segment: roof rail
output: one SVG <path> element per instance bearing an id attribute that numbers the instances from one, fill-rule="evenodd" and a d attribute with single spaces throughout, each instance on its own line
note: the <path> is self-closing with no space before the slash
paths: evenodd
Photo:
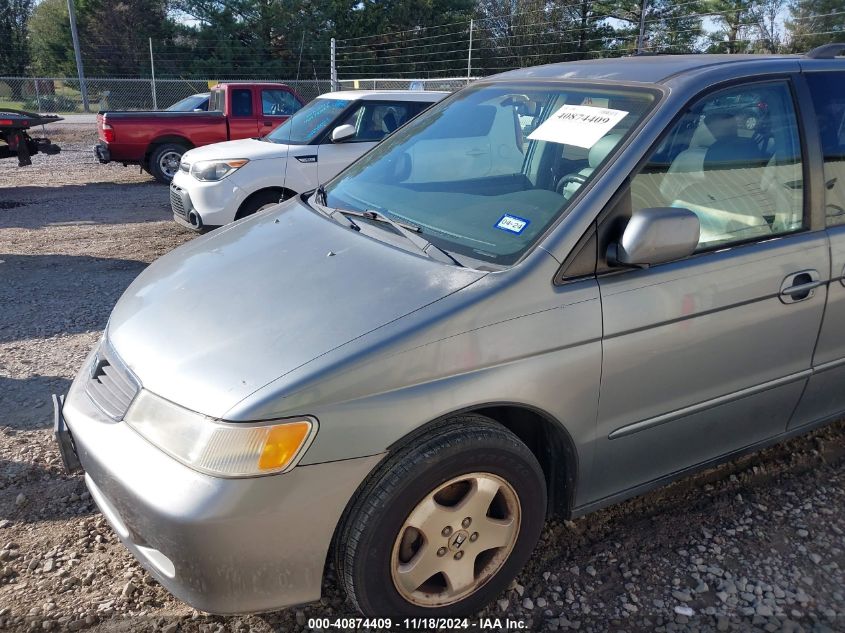
<path id="1" fill-rule="evenodd" d="M 841 55 L 845 55 L 845 43 L 831 43 L 825 45 L 819 46 L 806 53 L 805 57 L 816 59 L 832 59 Z"/>

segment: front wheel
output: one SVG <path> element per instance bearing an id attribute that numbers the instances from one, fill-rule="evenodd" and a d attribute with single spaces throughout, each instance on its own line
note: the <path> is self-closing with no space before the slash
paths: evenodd
<path id="1" fill-rule="evenodd" d="M 487 417 L 466 414 L 416 440 L 387 459 L 369 479 L 346 514 L 337 543 L 337 572 L 349 598 L 363 614 L 374 617 L 455 617 L 473 614 L 497 597 L 525 564 L 537 541 L 544 522 L 546 506 L 546 488 L 544 475 L 534 455 L 516 436 Z"/>

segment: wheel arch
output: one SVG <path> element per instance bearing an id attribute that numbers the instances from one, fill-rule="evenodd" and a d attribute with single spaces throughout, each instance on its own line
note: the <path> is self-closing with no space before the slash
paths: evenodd
<path id="1" fill-rule="evenodd" d="M 192 149 L 196 146 L 188 139 L 186 137 L 174 134 L 170 134 L 168 135 L 160 136 L 151 141 L 147 147 L 144 158 L 144 164 L 148 166 L 150 157 L 157 147 L 164 144 L 171 143 L 182 145 L 187 149 Z"/>
<path id="2" fill-rule="evenodd" d="M 277 192 L 281 198 L 283 196 L 287 199 L 296 195 L 298 193 L 284 186 L 270 186 L 268 187 L 264 187 L 253 192 L 244 199 L 239 206 L 234 219 L 237 220 L 242 218 L 242 212 L 245 206 L 256 197 L 268 192 Z"/>
<path id="3" fill-rule="evenodd" d="M 569 518 L 572 514 L 578 480 L 578 450 L 568 430 L 556 417 L 536 407 L 514 402 L 493 402 L 473 406 L 453 411 L 418 427 L 392 443 L 388 448 L 388 453 L 444 424 L 457 415 L 475 413 L 491 418 L 509 430 L 528 446 L 537 459 L 545 475 L 548 494 L 547 516 L 555 515 Z"/>

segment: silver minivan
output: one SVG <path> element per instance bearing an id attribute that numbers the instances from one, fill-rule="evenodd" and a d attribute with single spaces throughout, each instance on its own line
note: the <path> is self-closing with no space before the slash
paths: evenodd
<path id="1" fill-rule="evenodd" d="M 845 68 L 843 45 L 820 48 L 805 56 L 660 56 L 577 62 L 518 70 L 471 84 L 402 127 L 325 186 L 186 244 L 155 262 L 128 287 L 65 399 L 56 399 L 56 434 L 68 468 L 83 468 L 90 493 L 125 545 L 172 594 L 201 610 L 218 613 L 264 611 L 317 600 L 329 559 L 354 608 L 379 617 L 451 616 L 476 612 L 499 594 L 527 561 L 548 515 L 578 516 L 656 487 L 685 474 L 818 426 L 845 413 Z"/>

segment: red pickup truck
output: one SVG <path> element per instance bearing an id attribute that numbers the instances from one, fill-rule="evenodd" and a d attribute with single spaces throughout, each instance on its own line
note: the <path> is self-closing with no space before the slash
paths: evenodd
<path id="1" fill-rule="evenodd" d="M 304 100 L 295 90 L 285 84 L 269 83 L 229 83 L 216 85 L 211 91 L 208 112 L 136 111 L 103 111 L 98 114 L 97 123 L 99 141 L 93 150 L 101 163 L 118 162 L 124 165 L 139 164 L 160 182 L 169 183 L 176 172 L 182 154 L 189 149 L 222 141 L 264 136 L 302 107 Z"/>

